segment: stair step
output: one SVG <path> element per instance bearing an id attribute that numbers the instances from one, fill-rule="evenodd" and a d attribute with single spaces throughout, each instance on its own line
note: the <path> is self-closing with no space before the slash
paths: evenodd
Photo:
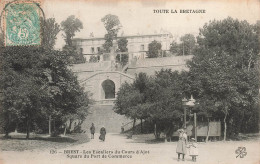
<path id="1" fill-rule="evenodd" d="M 93 105 L 89 110 L 90 114 L 88 115 L 86 119 L 82 125 L 82 130 L 89 132 L 91 130 L 89 130 L 92 123 L 94 123 L 96 129 L 96 133 L 99 133 L 100 128 L 103 126 L 105 127 L 107 132 L 110 133 L 120 133 L 122 124 L 125 123 L 123 124 L 130 122 L 131 120 L 122 115 L 120 115 L 114 112 L 113 109 L 113 105 Z"/>

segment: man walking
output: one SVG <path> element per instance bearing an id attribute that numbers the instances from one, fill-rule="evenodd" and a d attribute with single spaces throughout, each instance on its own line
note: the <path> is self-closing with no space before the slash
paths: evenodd
<path id="1" fill-rule="evenodd" d="M 95 127 L 93 122 L 90 128 L 91 135 L 91 139 L 94 139 Z"/>

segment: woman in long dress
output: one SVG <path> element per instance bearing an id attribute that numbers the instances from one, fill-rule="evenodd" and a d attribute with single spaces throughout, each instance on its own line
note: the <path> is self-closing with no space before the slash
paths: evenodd
<path id="1" fill-rule="evenodd" d="M 106 129 L 105 130 L 104 125 L 100 130 L 100 135 L 99 139 L 103 141 L 105 141 Z"/>
<path id="2" fill-rule="evenodd" d="M 182 153 L 182 159 L 184 162 L 185 158 L 185 154 L 187 154 L 186 146 L 187 140 L 187 136 L 183 129 L 179 129 L 181 130 L 178 130 L 179 134 L 179 139 L 177 144 L 176 153 L 178 153 L 178 161 L 180 160 L 180 156 Z"/>

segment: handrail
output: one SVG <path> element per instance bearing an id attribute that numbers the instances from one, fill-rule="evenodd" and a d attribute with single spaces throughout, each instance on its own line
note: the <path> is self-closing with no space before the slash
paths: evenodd
<path id="1" fill-rule="evenodd" d="M 80 81 L 80 83 L 84 83 L 85 82 L 91 78 L 99 74 L 114 73 L 118 73 L 122 75 L 131 79 L 133 79 L 135 78 L 127 74 L 117 71 L 101 71 L 99 72 L 98 72 L 85 79 Z"/>
<path id="2" fill-rule="evenodd" d="M 129 66 L 129 62 L 127 62 L 126 65 L 125 64 L 121 71 L 122 72 L 124 72 Z"/>
<path id="3" fill-rule="evenodd" d="M 123 125 L 122 127 L 124 127 L 129 124 L 134 122 L 134 120 L 131 121 Z"/>

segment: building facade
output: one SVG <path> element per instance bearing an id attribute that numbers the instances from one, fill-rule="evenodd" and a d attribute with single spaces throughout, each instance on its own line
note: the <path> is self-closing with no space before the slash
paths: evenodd
<path id="1" fill-rule="evenodd" d="M 114 41 L 114 52 L 117 48 L 117 41 L 121 38 L 125 38 L 129 41 L 127 46 L 129 55 L 129 60 L 136 58 L 137 59 L 142 59 L 146 58 L 146 53 L 148 50 L 148 44 L 155 40 L 161 43 L 162 47 L 162 51 L 169 51 L 171 42 L 172 42 L 173 38 L 171 34 L 169 33 L 163 33 L 161 34 L 140 35 L 123 36 L 119 37 L 116 38 L 118 39 Z M 92 55 L 97 56 L 101 51 L 102 47 L 105 42 L 104 38 L 98 38 L 92 37 L 90 38 L 84 38 L 86 39 L 81 38 L 77 38 L 73 39 L 73 43 L 76 47 L 78 52 L 83 54 L 86 59 L 87 63 Z M 104 60 L 101 56 L 100 60 Z"/>
<path id="2" fill-rule="evenodd" d="M 117 94 L 122 84 L 126 83 L 131 83 L 134 81 L 135 75 L 141 72 L 147 73 L 148 75 L 153 76 L 156 71 L 160 71 L 162 69 L 170 69 L 173 71 L 179 71 L 188 70 L 186 62 L 192 58 L 192 56 L 176 56 L 170 57 L 146 58 L 146 53 L 148 50 L 148 44 L 155 40 L 162 44 L 162 50 L 165 51 L 169 50 L 172 39 L 170 34 L 156 34 L 152 35 L 148 35 L 126 36 L 128 43 L 128 52 L 124 54 L 128 55 L 128 63 L 121 67 L 118 67 L 115 57 L 119 54 L 112 50 L 110 53 L 99 55 L 100 59 L 99 62 L 88 62 L 80 64 L 76 64 L 71 67 L 72 71 L 76 74 L 80 83 L 85 89 L 86 92 L 88 92 L 90 97 L 95 103 L 90 107 L 88 119 L 84 120 L 83 128 L 88 129 L 93 122 L 98 129 L 105 125 L 108 132 L 120 132 L 122 124 L 126 130 L 132 127 L 132 120 L 122 115 L 116 114 L 113 109 Z M 99 53 L 104 42 L 105 42 L 103 38 L 97 38 L 79 39 L 73 39 L 73 43 L 78 51 L 84 55 L 87 61 L 89 60 L 92 55 L 97 56 Z M 114 50 L 117 49 L 116 40 L 115 42 Z M 129 127 L 125 126 L 129 124 Z M 121 37 L 116 38 L 120 39 Z"/>
<path id="3" fill-rule="evenodd" d="M 90 98 L 95 101 L 89 110 L 89 115 L 82 125 L 84 129 L 89 129 L 93 122 L 97 128 L 101 128 L 104 124 L 109 132 L 120 132 L 122 124 L 127 131 L 130 127 L 131 129 L 132 121 L 134 121 L 124 116 L 116 114 L 113 110 L 114 102 L 116 99 L 117 94 L 122 84 L 126 83 L 131 83 L 134 81 L 135 75 L 141 72 L 144 72 L 153 77 L 156 71 L 160 71 L 162 69 L 170 69 L 173 71 L 179 71 L 188 70 L 186 64 L 187 60 L 191 60 L 192 56 L 175 56 L 173 57 L 151 58 L 140 59 L 138 60 L 133 60 L 122 69 L 121 70 L 117 70 L 114 64 L 113 60 L 109 61 L 101 61 L 94 63 L 86 63 L 73 65 L 72 68 L 73 71 L 77 76 L 81 85 L 85 88 L 85 91 L 89 93 Z M 113 57 L 117 54 L 109 54 Z"/>

